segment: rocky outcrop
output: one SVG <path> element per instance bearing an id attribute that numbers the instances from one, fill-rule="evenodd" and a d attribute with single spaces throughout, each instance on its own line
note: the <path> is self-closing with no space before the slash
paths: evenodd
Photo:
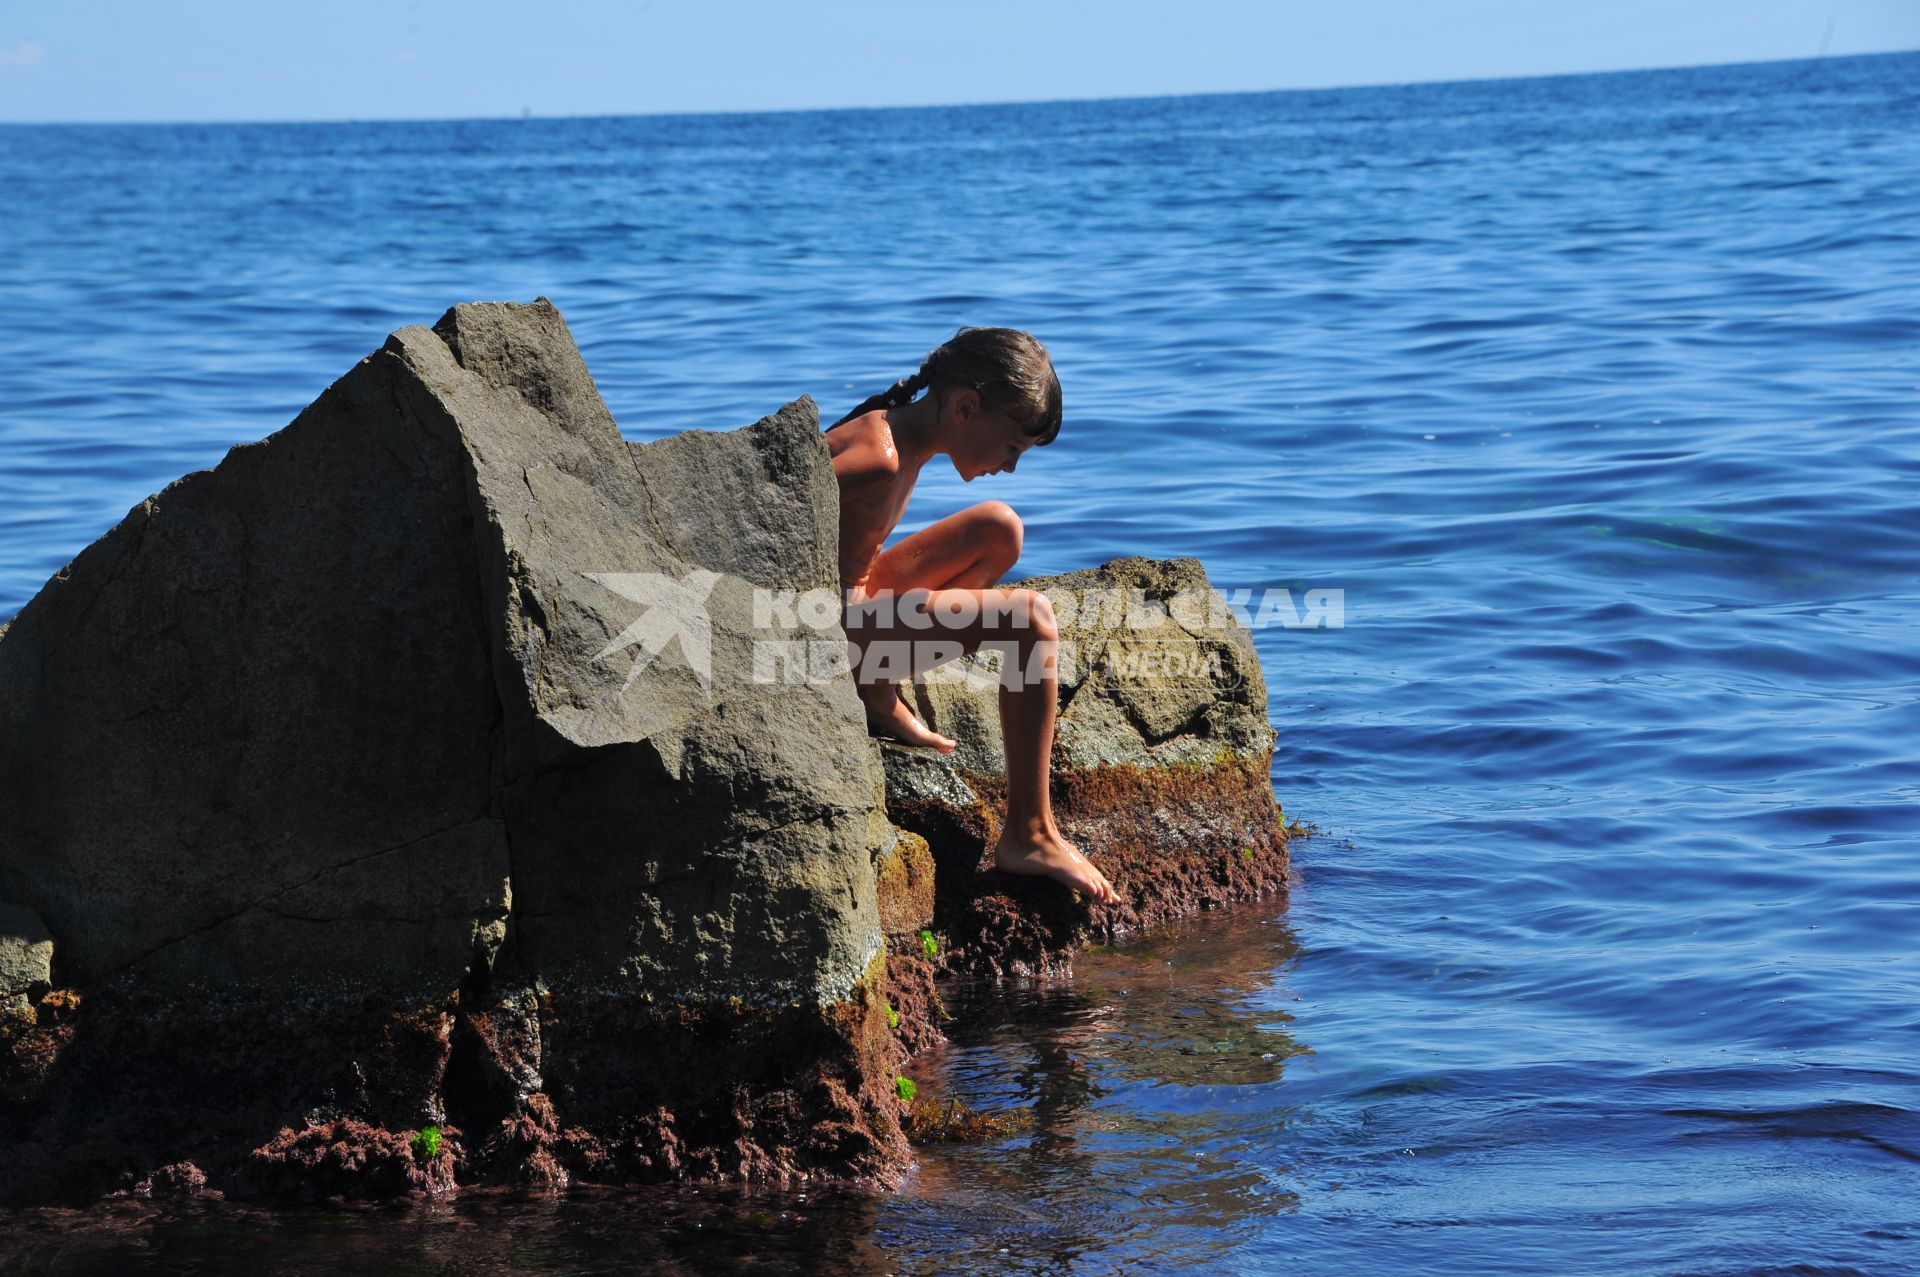
<path id="1" fill-rule="evenodd" d="M 814 405 L 804 398 L 748 428 L 623 441 L 556 310 L 541 302 L 455 306 L 434 326 L 401 329 L 285 428 L 146 499 L 0 629 L 0 1200 L 71 1200 L 95 1195 L 309 1197 L 450 1193 L 457 1184 L 681 1179 L 891 1179 L 908 1161 L 896 1073 L 941 1038 L 941 975 L 1059 973 L 1084 938 L 1282 889 L 1287 845 L 1269 785 L 1264 683 L 1246 629 L 1216 611 L 1198 563 L 1130 560 L 1025 584 L 1048 590 L 1064 627 L 1055 799 L 1060 824 L 1109 872 L 1124 903 L 1093 911 L 1052 882 L 1004 878 L 987 864 L 1004 789 L 989 655 L 951 667 L 912 689 L 923 717 L 964 743 L 948 758 L 885 749 L 867 737 L 838 625 L 837 491 Z M 947 1116 L 919 1130 L 991 1129 Z"/>
<path id="2" fill-rule="evenodd" d="M 881 929 L 873 882 L 879 764 L 849 679 L 774 685 L 754 678 L 753 643 L 781 635 L 779 618 L 755 617 L 755 590 L 834 587 L 835 487 L 815 411 L 805 399 L 749 428 L 634 447 L 622 439 L 555 309 L 473 304 L 394 335 L 283 430 L 165 488 L 63 569 L 0 635 L 0 954 L 8 999 L 43 994 L 0 1046 L 0 1193 L 14 1198 L 89 1193 L 182 1161 L 238 1185 L 250 1149 L 288 1145 L 270 1185 L 305 1182 L 285 1168 L 326 1164 L 326 1191 L 345 1191 L 342 1166 L 394 1166 L 393 1138 L 444 1127 L 458 1172 L 553 1178 L 573 1167 L 638 1176 L 888 1176 L 904 1159 L 890 1088 Z M 344 1155 L 305 1159 L 301 1131 L 341 1123 Z"/>

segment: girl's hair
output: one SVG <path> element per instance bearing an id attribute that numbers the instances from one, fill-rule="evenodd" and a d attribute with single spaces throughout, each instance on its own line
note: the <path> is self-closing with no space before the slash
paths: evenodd
<path id="1" fill-rule="evenodd" d="M 1054 441 L 1062 421 L 1061 388 L 1045 347 L 1028 332 L 1006 328 L 967 326 L 929 354 L 916 374 L 861 402 L 834 426 L 875 410 L 905 405 L 924 389 L 939 397 L 952 388 L 974 388 L 987 403 L 1009 414 L 1040 447 Z"/>

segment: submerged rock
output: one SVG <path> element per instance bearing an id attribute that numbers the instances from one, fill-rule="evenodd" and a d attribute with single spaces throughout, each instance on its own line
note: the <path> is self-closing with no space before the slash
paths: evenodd
<path id="1" fill-rule="evenodd" d="M 994 692 L 964 682 L 994 663 L 984 654 L 912 688 L 924 718 L 963 743 L 949 758 L 884 750 L 867 736 L 837 624 L 837 488 L 811 400 L 739 430 L 628 444 L 602 402 L 558 312 L 544 301 L 455 306 L 435 326 L 400 329 L 284 429 L 157 493 L 66 567 L 0 633 L 0 1201 L 76 1199 L 106 1193 L 326 1198 L 451 1192 L 457 1184 L 826 1176 L 887 1182 L 907 1163 L 899 1069 L 941 1038 L 940 974 L 1062 971 L 1084 937 L 1283 888 L 1287 851 L 1270 787 L 1264 682 L 1246 628 L 1190 611 L 1211 593 L 1197 562 L 1130 560 L 1025 584 L 1049 591 L 1064 628 L 1054 803 L 1061 824 L 1116 881 L 1123 904 L 1092 911 L 1056 883 L 993 873 L 987 858 L 1005 799 Z M 765 644 L 839 655 L 825 677 L 768 677 Z"/>

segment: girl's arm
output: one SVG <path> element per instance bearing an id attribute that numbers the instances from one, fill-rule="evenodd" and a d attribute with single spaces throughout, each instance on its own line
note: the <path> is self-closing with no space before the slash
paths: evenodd
<path id="1" fill-rule="evenodd" d="M 900 461 L 888 432 L 849 426 L 828 433 L 840 498 L 840 557 L 843 585 L 864 599 L 866 578 L 895 517 L 894 490 L 900 475 Z"/>

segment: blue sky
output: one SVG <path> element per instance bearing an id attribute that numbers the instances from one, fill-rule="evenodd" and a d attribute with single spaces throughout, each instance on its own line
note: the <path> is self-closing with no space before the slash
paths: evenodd
<path id="1" fill-rule="evenodd" d="M 0 0 L 0 121 L 284 120 L 619 114 L 927 104 L 1264 90 L 1779 59 L 1920 48 L 1920 0 L 1199 0 L 991 0 L 922 4 L 868 0 L 536 0 L 331 0 L 313 5 L 237 0 Z"/>

